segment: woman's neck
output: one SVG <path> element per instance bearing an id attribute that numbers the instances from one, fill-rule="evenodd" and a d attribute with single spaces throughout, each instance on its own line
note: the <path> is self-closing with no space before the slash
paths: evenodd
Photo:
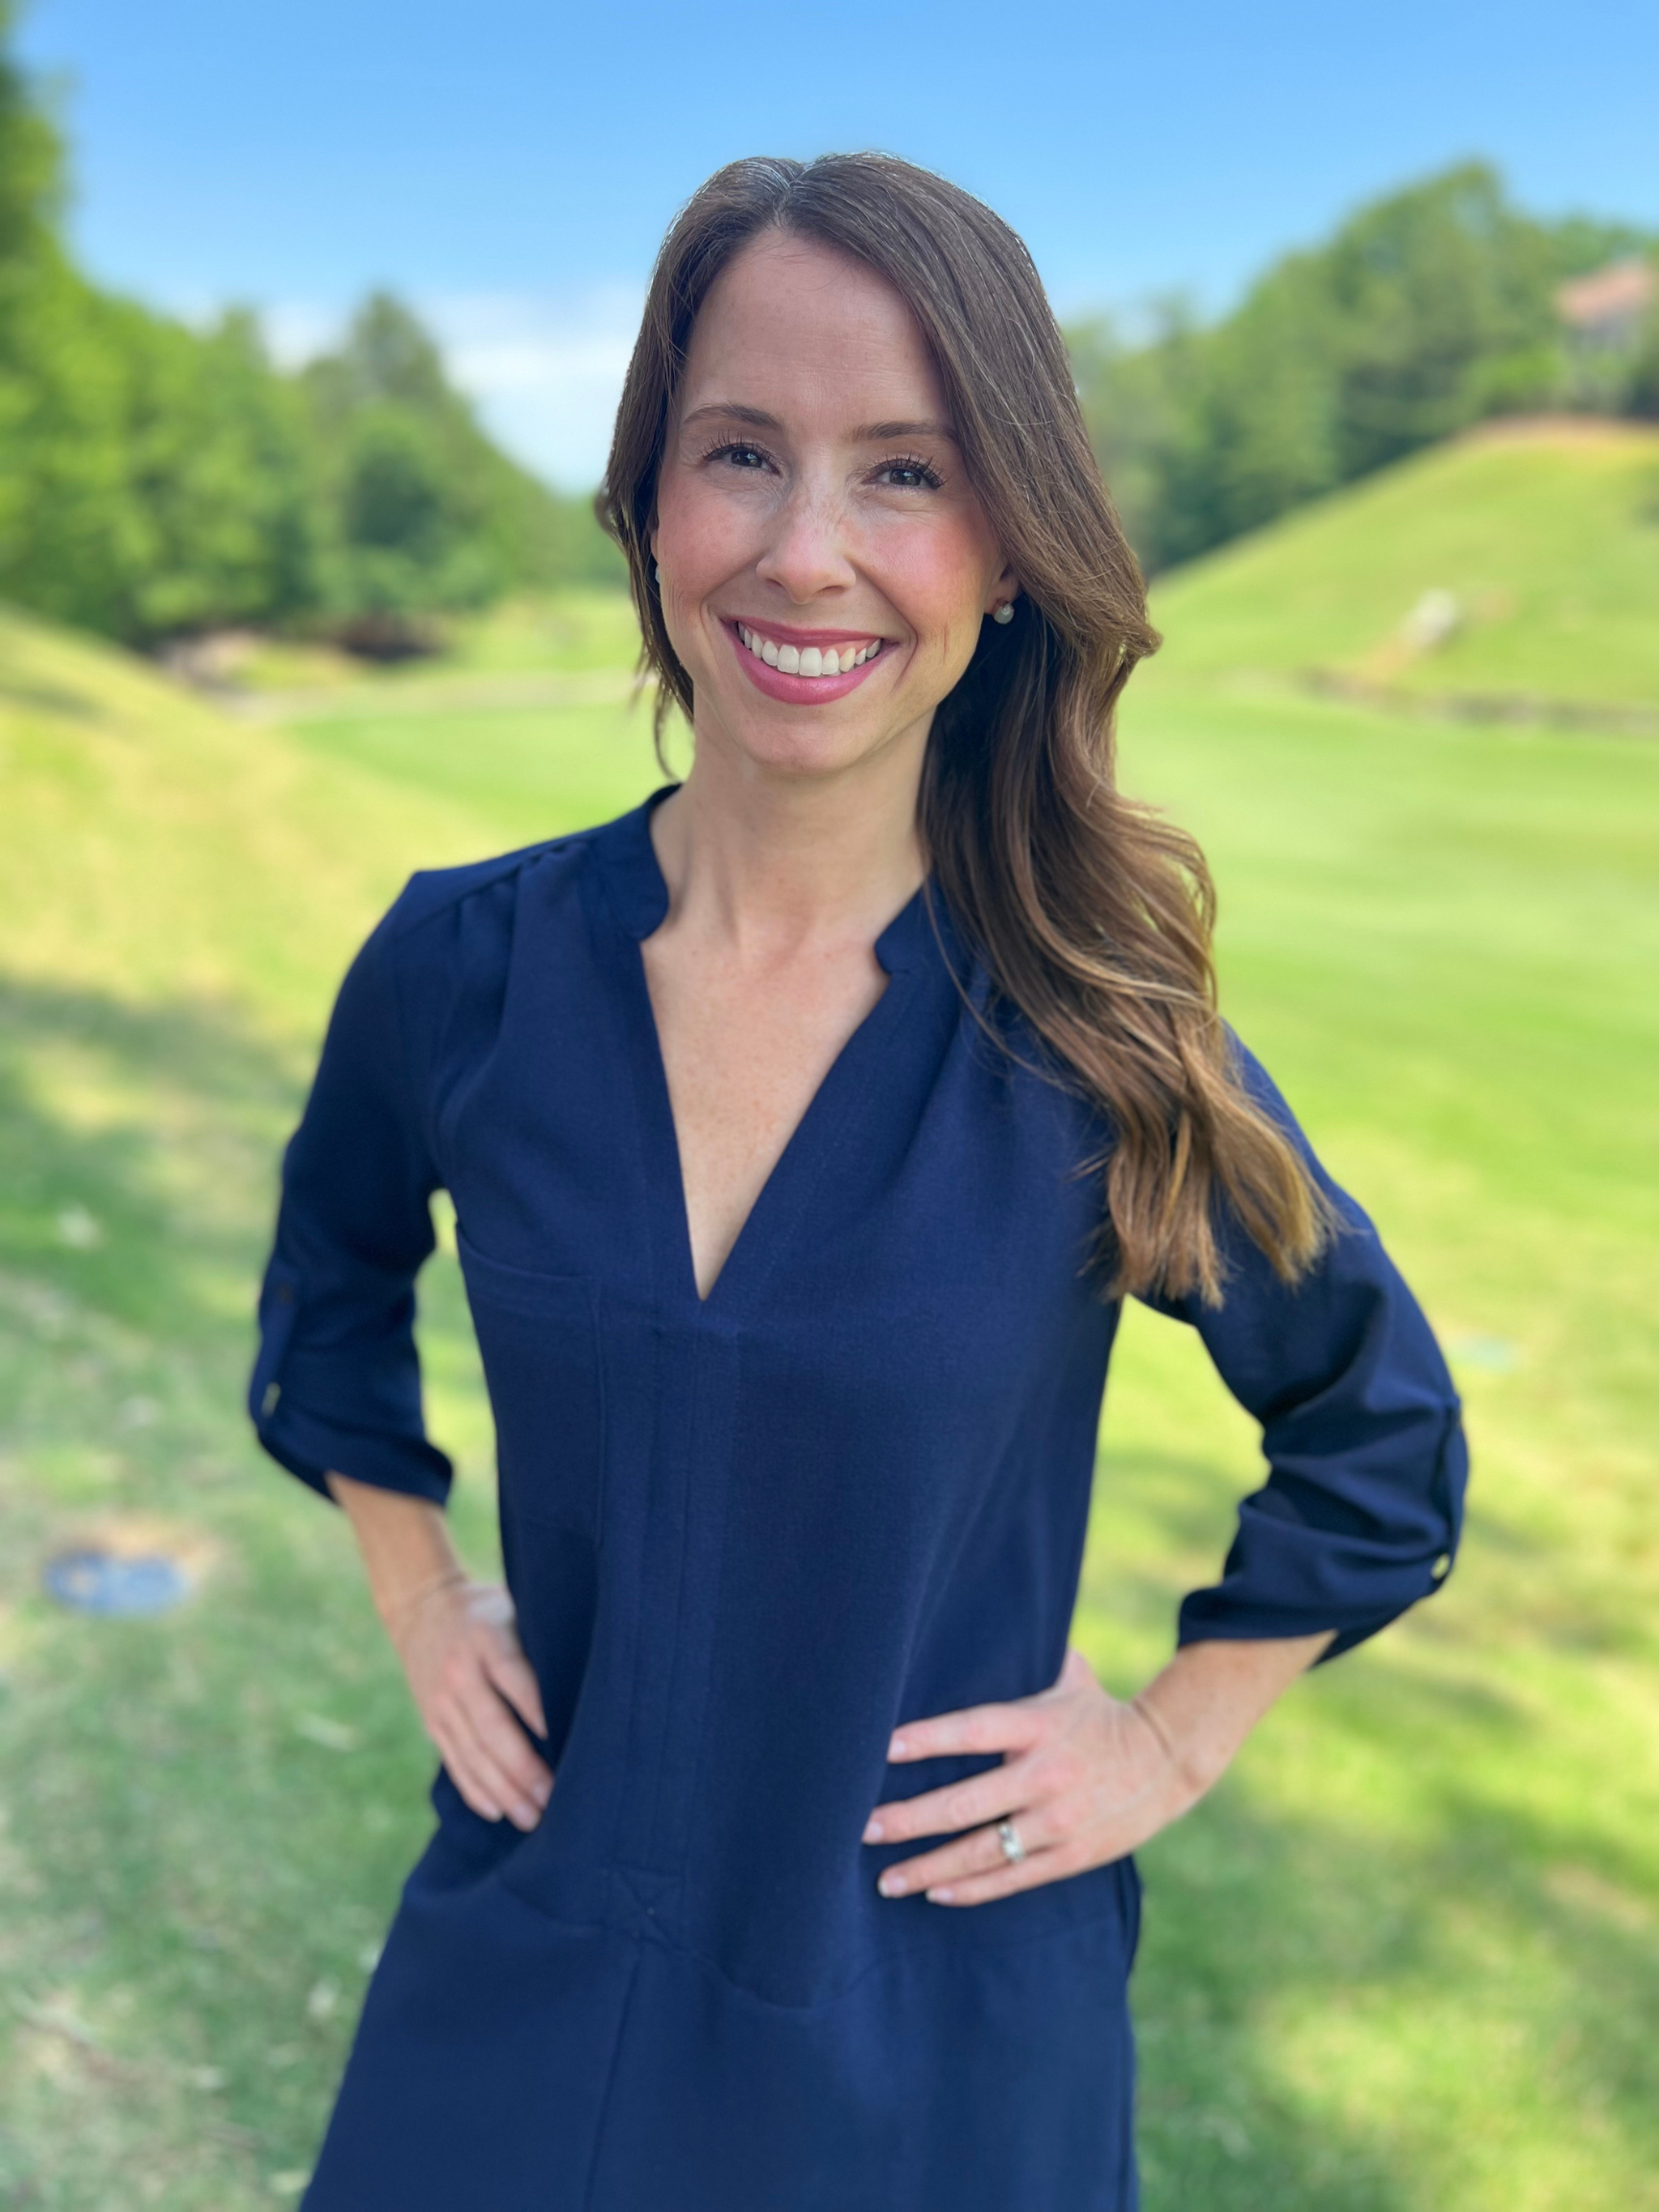
<path id="1" fill-rule="evenodd" d="M 915 822 L 921 749 L 902 748 L 830 776 L 779 775 L 705 743 L 683 785 L 651 816 L 652 840 L 669 891 L 669 920 L 687 935 L 719 942 L 733 951 L 766 959 L 874 940 L 921 885 L 926 870 Z"/>

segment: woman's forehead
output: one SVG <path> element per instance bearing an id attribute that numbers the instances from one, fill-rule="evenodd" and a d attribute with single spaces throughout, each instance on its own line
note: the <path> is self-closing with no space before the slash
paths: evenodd
<path id="1" fill-rule="evenodd" d="M 781 409 L 837 414 L 852 427 L 899 421 L 944 425 L 946 411 L 935 363 L 913 312 L 898 290 L 869 266 L 816 241 L 774 231 L 744 247 L 712 286 L 693 326 L 676 411 L 681 421 L 718 405 L 779 416 Z"/>

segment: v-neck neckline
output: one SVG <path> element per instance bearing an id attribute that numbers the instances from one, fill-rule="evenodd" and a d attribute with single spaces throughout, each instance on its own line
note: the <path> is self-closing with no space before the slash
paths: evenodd
<path id="1" fill-rule="evenodd" d="M 859 1072 L 876 1040 L 890 1023 L 931 932 L 927 878 L 872 942 L 875 956 L 889 979 L 879 998 L 845 1040 L 792 1128 L 757 1190 L 706 1294 L 698 1290 L 679 1133 L 642 947 L 668 915 L 669 894 L 650 831 L 651 815 L 679 785 L 670 782 L 600 833 L 599 846 L 612 910 L 630 941 L 628 970 L 646 1088 L 645 1108 L 651 1136 L 653 1199 L 663 1198 L 676 1223 L 672 1269 L 678 1294 L 706 1315 L 744 1303 L 745 1284 L 757 1294 L 770 1264 L 757 1255 L 769 1236 L 774 1254 L 810 1197 L 849 1127 L 845 1112 L 821 1142 L 821 1128 L 835 1100 L 851 1090 L 856 1098 Z M 655 1187 L 659 1173 L 668 1189 L 660 1194 Z"/>

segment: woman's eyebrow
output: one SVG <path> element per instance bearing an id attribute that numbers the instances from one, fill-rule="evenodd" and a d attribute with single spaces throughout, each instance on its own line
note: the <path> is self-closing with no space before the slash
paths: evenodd
<path id="1" fill-rule="evenodd" d="M 939 438 L 954 441 L 955 433 L 950 423 L 926 420 L 895 420 L 861 425 L 852 432 L 853 443 L 880 443 L 908 438 Z M 782 431 L 783 425 L 778 418 L 764 410 L 737 402 L 716 401 L 700 406 L 684 417 L 684 427 L 713 418 L 766 430 Z"/>
<path id="2" fill-rule="evenodd" d="M 861 426 L 853 433 L 854 443 L 878 443 L 906 438 L 937 438 L 954 441 L 955 432 L 949 422 L 925 420 L 909 421 L 888 421 Z"/>
<path id="3" fill-rule="evenodd" d="M 692 411 L 684 418 L 685 426 L 711 418 L 740 421 L 752 427 L 781 431 L 782 425 L 777 418 L 763 410 L 738 403 L 718 401 L 707 404 Z"/>

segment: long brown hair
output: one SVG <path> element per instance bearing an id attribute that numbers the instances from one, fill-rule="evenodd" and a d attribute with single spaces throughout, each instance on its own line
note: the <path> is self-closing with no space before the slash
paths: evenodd
<path id="1" fill-rule="evenodd" d="M 819 241 L 870 266 L 908 302 L 936 360 L 965 467 L 1022 588 L 1011 625 L 985 624 L 970 668 L 935 712 L 923 770 L 918 828 L 936 883 L 999 990 L 1110 1123 L 1101 1256 L 1109 1296 L 1148 1289 L 1218 1303 L 1224 1283 L 1215 1209 L 1222 1194 L 1283 1279 L 1293 1282 L 1323 1246 L 1331 1213 L 1292 1142 L 1243 1089 L 1215 1003 L 1213 882 L 1195 841 L 1116 788 L 1115 706 L 1135 662 L 1157 648 L 1140 570 L 1116 517 L 1082 423 L 1063 340 L 1026 249 L 993 211 L 945 180 L 890 156 L 858 153 L 813 160 L 752 157 L 718 170 L 680 212 L 656 264 L 595 510 L 627 557 L 644 640 L 642 665 L 659 677 L 658 734 L 673 703 L 692 717 L 692 686 L 665 631 L 649 548 L 659 469 L 693 321 L 715 279 L 745 244 L 771 228 Z"/>

